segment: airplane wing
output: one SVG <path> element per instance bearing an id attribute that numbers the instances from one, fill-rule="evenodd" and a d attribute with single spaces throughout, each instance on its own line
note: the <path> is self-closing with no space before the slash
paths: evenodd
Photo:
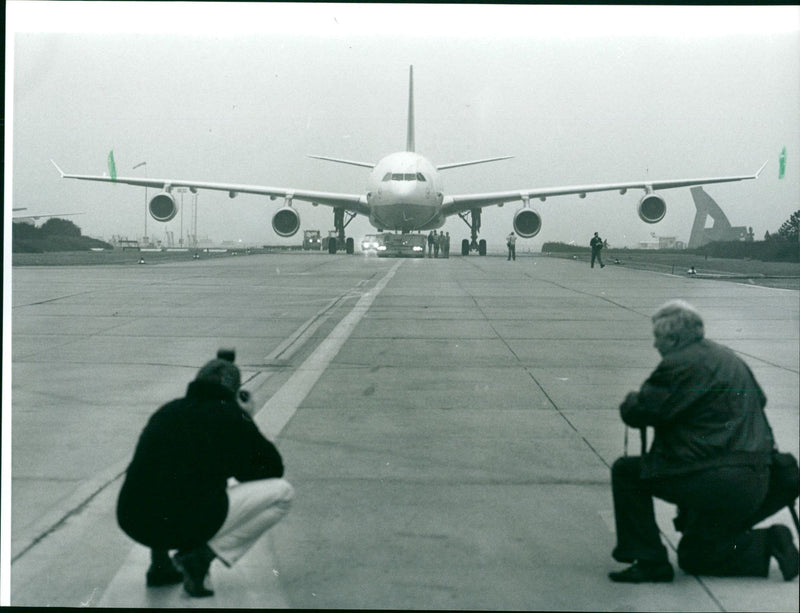
<path id="1" fill-rule="evenodd" d="M 75 216 L 85 214 L 82 212 L 76 212 L 72 213 L 44 213 L 40 214 L 20 215 L 12 215 L 12 221 L 16 221 L 28 219 L 37 220 L 41 218 L 50 218 L 57 217 L 59 218 L 69 216 Z M 25 210 L 24 208 L 22 209 L 13 209 L 16 210 Z"/>
<path id="2" fill-rule="evenodd" d="M 443 213 L 448 216 L 472 209 L 502 204 L 507 202 L 537 199 L 544 201 L 547 197 L 576 194 L 583 198 L 587 193 L 618 190 L 622 195 L 629 189 L 643 189 L 647 194 L 655 190 L 757 179 L 759 175 L 766 165 L 766 161 L 755 174 L 749 175 L 656 181 L 649 180 L 634 182 L 553 187 L 525 189 L 520 190 L 445 196 L 443 203 Z"/>
<path id="3" fill-rule="evenodd" d="M 69 174 L 64 172 L 52 159 L 51 161 L 63 178 L 123 184 L 160 189 L 167 191 L 179 187 L 188 188 L 193 194 L 199 189 L 204 189 L 227 192 L 229 197 L 233 198 L 240 193 L 262 195 L 268 196 L 272 199 L 281 198 L 292 200 L 299 200 L 327 206 L 342 208 L 351 212 L 369 215 L 369 211 L 365 195 L 317 191 L 288 188 L 226 183 L 217 183 L 176 179 L 135 178 Z"/>

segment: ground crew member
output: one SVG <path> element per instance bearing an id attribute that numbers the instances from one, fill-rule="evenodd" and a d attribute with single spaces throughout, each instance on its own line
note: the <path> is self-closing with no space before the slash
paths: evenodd
<path id="1" fill-rule="evenodd" d="M 507 260 L 510 261 L 516 259 L 515 250 L 515 245 L 517 237 L 513 231 L 506 237 L 507 241 L 508 255 Z"/>
<path id="2" fill-rule="evenodd" d="M 599 237 L 598 232 L 595 232 L 593 237 L 590 241 L 591 253 L 591 268 L 594 268 L 594 265 L 596 258 L 599 263 L 601 268 L 603 268 L 604 264 L 601 257 L 601 251 L 603 248 L 604 244 L 603 240 Z"/>

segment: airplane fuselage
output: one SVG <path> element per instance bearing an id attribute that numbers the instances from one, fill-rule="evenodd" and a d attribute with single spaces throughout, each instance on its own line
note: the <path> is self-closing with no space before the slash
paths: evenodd
<path id="1" fill-rule="evenodd" d="M 370 224 L 379 229 L 406 232 L 439 228 L 444 224 L 445 218 L 441 212 L 444 197 L 441 177 L 435 166 L 423 156 L 413 152 L 398 152 L 386 156 L 377 163 L 370 174 L 367 185 L 367 202 L 370 208 Z"/>

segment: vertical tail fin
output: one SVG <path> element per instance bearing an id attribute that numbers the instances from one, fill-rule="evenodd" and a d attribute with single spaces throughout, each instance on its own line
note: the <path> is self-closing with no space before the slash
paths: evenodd
<path id="1" fill-rule="evenodd" d="M 407 141 L 406 150 L 409 152 L 415 152 L 414 112 L 413 95 L 413 65 L 411 65 L 409 72 L 409 93 L 408 108 Z"/>

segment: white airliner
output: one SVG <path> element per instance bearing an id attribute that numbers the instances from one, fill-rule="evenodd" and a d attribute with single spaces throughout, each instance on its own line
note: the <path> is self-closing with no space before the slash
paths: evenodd
<path id="1" fill-rule="evenodd" d="M 308 157 L 372 169 L 368 179 L 366 193 L 352 194 L 267 186 L 168 179 L 114 177 L 66 174 L 53 162 L 63 178 L 120 183 L 163 190 L 149 201 L 149 212 L 156 221 L 167 222 L 176 216 L 179 208 L 171 192 L 177 187 L 187 187 L 193 194 L 199 189 L 226 191 L 232 199 L 239 193 L 267 195 L 272 199 L 283 198 L 285 203 L 272 217 L 272 227 L 279 236 L 286 237 L 294 235 L 300 227 L 300 215 L 292 204 L 296 200 L 332 207 L 334 211 L 334 225 L 340 241 L 348 253 L 353 253 L 353 238 L 345 238 L 345 228 L 356 215 L 365 215 L 377 230 L 406 233 L 417 232 L 440 228 L 449 216 L 458 215 L 471 228 L 471 239 L 462 240 L 462 256 L 476 250 L 481 256 L 486 254 L 486 241 L 478 239 L 482 208 L 521 200 L 522 206 L 514 215 L 513 228 L 521 238 L 530 238 L 539 233 L 542 222 L 540 214 L 531 207 L 530 200 L 545 201 L 547 197 L 576 194 L 583 198 L 590 192 L 619 190 L 622 195 L 629 189 L 643 189 L 644 193 L 637 206 L 638 216 L 647 223 L 658 223 L 666 213 L 666 202 L 655 190 L 756 179 L 766 163 L 753 175 L 658 181 L 648 180 L 632 182 L 520 189 L 476 194 L 445 195 L 440 170 L 506 159 L 510 156 L 436 165 L 415 151 L 413 84 L 413 65 L 409 72 L 409 95 L 406 151 L 392 153 L 376 163 L 364 162 L 314 155 Z M 336 252 L 338 241 L 329 241 L 329 251 Z"/>

